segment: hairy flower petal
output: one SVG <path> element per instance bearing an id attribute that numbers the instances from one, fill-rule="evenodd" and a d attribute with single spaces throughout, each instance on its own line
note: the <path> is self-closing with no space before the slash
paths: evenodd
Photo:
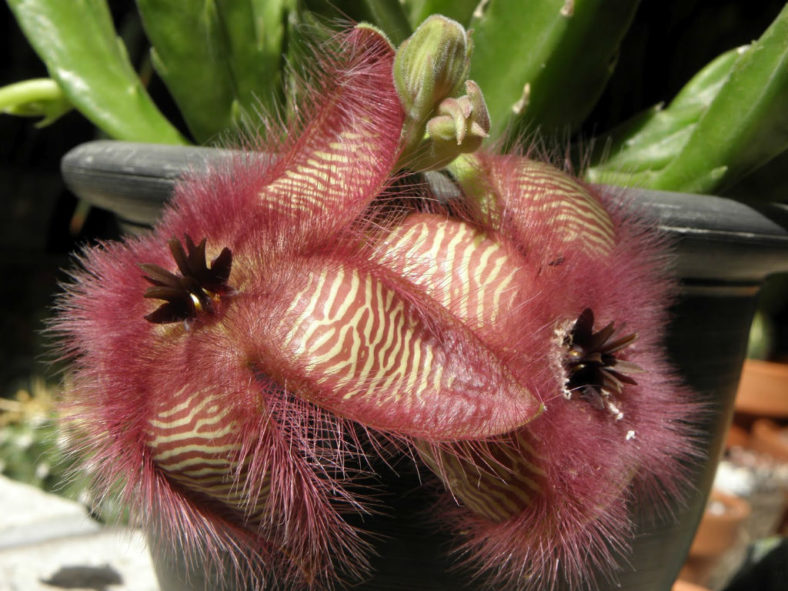
<path id="1" fill-rule="evenodd" d="M 230 169 L 216 170 L 210 176 L 177 186 L 175 206 L 165 217 L 160 227 L 163 234 L 173 236 L 210 236 L 236 253 L 250 239 L 262 239 L 267 256 L 286 256 L 331 243 L 333 237 L 358 218 L 369 204 L 390 181 L 393 166 L 398 157 L 399 137 L 404 115 L 390 77 L 394 52 L 386 39 L 369 27 L 357 27 L 320 53 L 319 82 L 303 90 L 296 111 L 298 118 L 282 130 L 271 130 L 269 142 L 256 147 L 257 151 L 240 155 Z"/>
<path id="2" fill-rule="evenodd" d="M 265 338 L 257 338 L 261 370 L 300 395 L 322 407 L 375 428 L 412 436 L 428 436 L 434 439 L 480 437 L 508 431 L 532 419 L 539 411 L 539 402 L 514 379 L 498 357 L 479 340 L 476 334 L 432 300 L 406 290 L 400 277 L 381 268 L 364 269 L 360 260 L 357 265 L 313 257 L 287 272 L 288 282 L 276 287 L 277 300 L 270 299 L 262 305 L 277 322 L 266 324 Z"/>
<path id="3" fill-rule="evenodd" d="M 458 545 L 468 564 L 501 584 L 551 590 L 560 580 L 580 589 L 596 569 L 608 576 L 625 552 L 633 530 L 627 503 L 637 493 L 641 504 L 663 507 L 667 499 L 676 497 L 685 473 L 685 462 L 698 455 L 687 418 L 699 411 L 666 364 L 660 338 L 675 285 L 667 277 L 659 238 L 642 223 L 557 169 L 519 157 L 478 154 L 474 165 L 482 180 L 461 183 L 478 216 L 476 233 L 508 246 L 506 264 L 516 266 L 515 286 L 498 321 L 493 323 L 489 306 L 481 333 L 490 343 L 500 339 L 514 354 L 505 362 L 516 378 L 546 406 L 543 413 L 513 432 L 478 444 L 418 442 L 418 451 L 460 505 L 445 504 L 445 518 L 463 542 Z M 472 315 L 463 315 L 464 297 L 451 291 L 452 277 L 462 265 L 442 252 L 426 289 L 467 322 L 478 323 Z M 569 367 L 581 368 L 595 366 L 600 379 L 591 396 L 566 394 L 572 382 Z M 574 360 L 573 333 L 588 358 Z M 638 367 L 637 381 L 620 373 Z"/>
<path id="4" fill-rule="evenodd" d="M 280 154 L 273 162 L 254 153 L 245 155 L 205 176 L 193 176 L 178 185 L 171 207 L 151 234 L 86 250 L 63 298 L 52 330 L 61 337 L 61 354 L 73 362 L 63 421 L 95 479 L 99 498 L 117 490 L 135 522 L 146 527 L 163 550 L 178 549 L 190 565 L 200 565 L 216 589 L 235 582 L 261 588 L 271 581 L 291 588 L 329 587 L 344 579 L 357 580 L 367 570 L 367 544 L 345 514 L 367 512 L 366 494 L 352 484 L 364 471 L 366 452 L 358 440 L 357 426 L 290 393 L 288 383 L 276 383 L 261 371 L 260 343 L 269 337 L 255 328 L 278 321 L 276 306 L 265 308 L 278 281 L 288 281 L 294 257 L 312 255 L 348 229 L 390 180 L 403 114 L 390 77 L 394 53 L 384 38 L 370 29 L 353 29 L 334 43 L 318 66 L 320 79 L 297 107 L 302 116 L 268 147 Z M 212 313 L 193 321 L 191 305 L 212 305 Z M 169 302 L 157 310 L 158 297 Z"/>

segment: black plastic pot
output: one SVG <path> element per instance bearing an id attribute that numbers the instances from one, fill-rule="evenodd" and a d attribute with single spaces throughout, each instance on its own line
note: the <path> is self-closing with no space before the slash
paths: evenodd
<path id="1" fill-rule="evenodd" d="M 773 205 L 760 210 L 723 198 L 632 189 L 606 189 L 633 201 L 676 242 L 675 270 L 683 289 L 669 328 L 668 346 L 675 365 L 711 411 L 702 419 L 708 460 L 693 476 L 694 487 L 688 502 L 675 508 L 675 515 L 657 523 L 640 521 L 630 564 L 620 575 L 616 583 L 588 581 L 588 589 L 623 589 L 629 591 L 668 591 L 685 559 L 705 505 L 733 411 L 733 405 L 758 290 L 769 273 L 788 271 L 788 209 Z M 177 178 L 188 170 L 197 170 L 228 157 L 229 152 L 205 148 L 191 148 L 95 141 L 72 150 L 63 158 L 62 169 L 66 182 L 76 194 L 98 206 L 114 211 L 130 230 L 154 223 Z M 415 479 L 400 478 L 394 484 L 401 492 L 391 496 L 391 514 L 365 522 L 365 527 L 386 535 L 378 546 L 379 557 L 375 560 L 376 576 L 356 590 L 442 590 L 479 589 L 478 584 L 467 583 L 467 576 L 453 570 L 445 554 L 447 540 L 423 525 L 421 514 L 427 502 Z"/>

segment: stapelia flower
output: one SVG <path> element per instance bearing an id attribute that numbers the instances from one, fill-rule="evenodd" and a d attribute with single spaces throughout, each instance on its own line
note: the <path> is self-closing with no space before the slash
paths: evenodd
<path id="1" fill-rule="evenodd" d="M 530 589 L 551 589 L 562 580 L 574 589 L 586 587 L 593 576 L 610 577 L 632 537 L 631 502 L 658 511 L 680 496 L 687 462 L 698 455 L 690 422 L 699 409 L 665 362 L 661 341 L 675 287 L 667 275 L 664 248 L 651 229 L 599 194 L 551 166 L 520 157 L 476 154 L 453 167 L 475 224 L 424 215 L 393 233 L 382 250 L 385 262 L 422 287 L 470 327 L 503 360 L 519 382 L 545 405 L 542 413 L 527 424 L 499 437 L 449 442 L 427 438 L 415 443 L 423 459 L 438 475 L 457 504 L 443 503 L 445 520 L 463 542 L 460 547 L 468 563 L 496 583 Z"/>
<path id="2" fill-rule="evenodd" d="M 308 402 L 335 385 L 316 357 L 307 357 L 304 350 L 337 341 L 325 301 L 360 281 L 382 293 L 386 288 L 345 256 L 342 234 L 386 185 L 396 158 L 403 115 L 390 78 L 394 51 L 380 34 L 359 26 L 324 52 L 320 80 L 299 102 L 300 119 L 281 133 L 283 144 L 265 147 L 280 155 L 272 162 L 256 156 L 240 157 L 226 168 L 181 183 L 162 222 L 148 235 L 87 250 L 61 302 L 54 330 L 61 335 L 63 354 L 73 360 L 65 419 L 79 438 L 101 496 L 117 488 L 134 521 L 148 529 L 160 549 L 185 556 L 191 564 L 205 566 L 212 589 L 236 578 L 262 586 L 270 579 L 287 587 L 329 586 L 340 577 L 357 578 L 366 569 L 365 542 L 342 514 L 366 510 L 360 497 L 345 486 L 363 464 L 358 439 L 346 421 Z M 322 313 L 326 329 L 304 326 L 304 319 Z"/>
<path id="3" fill-rule="evenodd" d="M 207 175 L 182 181 L 161 223 L 148 235 L 86 250 L 62 300 L 54 329 L 61 337 L 63 355 L 73 361 L 65 420 L 77 437 L 101 496 L 115 490 L 161 551 L 172 550 L 205 570 L 211 589 L 235 582 L 291 588 L 324 588 L 365 575 L 369 543 L 345 515 L 370 509 L 364 485 L 378 436 L 411 445 L 444 484 L 457 506 L 443 517 L 456 531 L 469 562 L 494 580 L 547 590 L 563 575 L 576 585 L 592 566 L 607 566 L 630 532 L 627 502 L 633 489 L 657 499 L 674 494 L 688 438 L 681 419 L 687 408 L 659 350 L 671 286 L 660 271 L 659 247 L 645 228 L 562 173 L 519 157 L 464 157 L 454 171 L 463 195 L 459 205 L 438 205 L 423 184 L 397 181 L 394 170 L 413 156 L 402 152 L 410 124 L 393 81 L 394 50 L 378 32 L 360 25 L 323 50 L 319 81 L 298 106 L 299 120 L 272 136 L 286 138 L 265 150 L 277 155 L 271 162 L 253 152 Z M 486 109 L 478 87 L 466 81 L 467 97 L 435 96 L 422 116 L 434 142 L 455 143 L 453 151 L 426 152 L 438 163 L 475 148 L 487 130 Z M 462 142 L 466 130 L 477 139 Z"/>
<path id="4" fill-rule="evenodd" d="M 258 585 L 275 580 L 286 588 L 332 586 L 337 580 L 358 578 L 366 570 L 365 541 L 343 515 L 367 510 L 363 494 L 353 484 L 365 464 L 361 433 L 370 428 L 397 436 L 480 437 L 511 430 L 538 412 L 539 403 L 467 326 L 370 257 L 366 246 L 376 234 L 365 213 L 371 201 L 386 192 L 397 159 L 404 114 L 392 82 L 393 49 L 379 33 L 360 25 L 324 54 L 321 81 L 298 106 L 302 118 L 282 133 L 283 145 L 265 147 L 280 155 L 271 163 L 251 153 L 223 169 L 181 183 L 164 218 L 151 234 L 87 250 L 60 305 L 54 331 L 61 335 L 63 355 L 74 361 L 64 421 L 77 433 L 101 497 L 117 488 L 133 519 L 148 529 L 159 550 L 175 549 L 191 563 L 203 565 L 216 588 L 229 574 Z"/>

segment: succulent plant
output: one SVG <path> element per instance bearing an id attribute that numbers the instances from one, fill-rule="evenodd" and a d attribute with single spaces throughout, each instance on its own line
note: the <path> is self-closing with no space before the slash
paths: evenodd
<path id="1" fill-rule="evenodd" d="M 434 520 L 450 530 L 466 566 L 489 583 L 548 590 L 563 582 L 579 590 L 592 575 L 611 576 L 627 556 L 634 503 L 658 511 L 683 494 L 686 465 L 698 457 L 692 424 L 700 409 L 667 363 L 661 342 L 675 288 L 663 242 L 632 204 L 540 160 L 516 141 L 536 129 L 545 134 L 577 130 L 600 96 L 637 1 L 349 1 L 344 16 L 370 21 L 337 33 L 321 24 L 337 14 L 335 5 L 318 0 L 185 3 L 168 0 L 138 0 L 137 7 L 152 48 L 150 62 L 179 106 L 186 128 L 179 130 L 158 111 L 117 40 L 105 1 L 8 0 L 21 25 L 49 69 L 51 78 L 0 89 L 0 104 L 18 114 L 43 114 L 50 123 L 71 103 L 113 138 L 166 143 L 219 142 L 246 129 L 242 153 L 226 165 L 181 180 L 161 221 L 150 233 L 84 249 L 51 327 L 72 367 L 62 420 L 102 499 L 116 495 L 166 552 L 174 547 L 221 584 L 238 582 L 324 589 L 367 576 L 371 539 L 348 515 L 364 515 L 376 506 L 377 465 L 405 457 L 429 471 L 442 496 Z M 705 192 L 732 181 L 786 151 L 788 7 L 757 42 L 712 61 L 666 108 L 656 107 L 615 130 L 586 155 L 585 179 Z M 438 171 L 455 195 L 448 200 L 427 181 L 426 171 Z"/>
<path id="2" fill-rule="evenodd" d="M 69 102 L 112 138 L 163 143 L 215 143 L 240 126 L 256 125 L 259 110 L 273 114 L 289 107 L 288 94 L 298 87 L 298 64 L 313 59 L 302 40 L 326 34 L 317 22 L 349 18 L 373 23 L 398 46 L 430 15 L 443 14 L 472 32 L 464 46 L 475 48 L 468 62 L 469 76 L 483 91 L 489 113 L 489 141 L 513 142 L 536 133 L 550 138 L 577 132 L 593 110 L 615 70 L 618 54 L 640 6 L 639 0 L 498 0 L 490 1 L 400 0 L 329 2 L 322 0 L 241 0 L 204 3 L 169 0 L 138 0 L 137 9 L 151 47 L 149 63 L 169 89 L 189 130 L 181 132 L 161 114 L 140 81 L 116 32 L 105 0 L 89 0 L 65 4 L 56 0 L 7 0 L 24 32 L 47 66 L 52 80 L 32 80 L 0 89 L 0 108 L 9 113 L 43 116 L 48 124 L 68 110 Z M 788 69 L 785 65 L 788 42 L 788 7 L 784 7 L 759 39 L 724 53 L 695 75 L 668 105 L 657 104 L 608 131 L 594 128 L 593 150 L 579 150 L 579 166 L 589 181 L 690 192 L 726 190 L 785 152 L 788 145 L 784 105 L 788 97 Z M 756 200 L 774 198 L 779 192 L 736 196 Z M 587 146 L 587 132 L 574 139 Z"/>

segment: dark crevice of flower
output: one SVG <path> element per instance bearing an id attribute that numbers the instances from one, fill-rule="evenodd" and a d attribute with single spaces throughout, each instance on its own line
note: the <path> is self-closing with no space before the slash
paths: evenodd
<path id="1" fill-rule="evenodd" d="M 205 256 L 206 242 L 204 238 L 197 246 L 187 234 L 185 238 L 186 250 L 177 238 L 169 240 L 168 245 L 179 270 L 180 276 L 154 264 L 144 263 L 138 265 L 145 273 L 144 278 L 153 285 L 144 292 L 144 298 L 160 299 L 166 302 L 150 314 L 146 315 L 145 319 L 153 323 L 162 324 L 183 321 L 189 322 L 200 314 L 212 314 L 215 310 L 215 304 L 221 296 L 231 294 L 234 290 L 227 284 L 232 266 L 232 254 L 230 249 L 225 247 L 208 268 Z"/>
<path id="2" fill-rule="evenodd" d="M 577 319 L 563 342 L 567 349 L 564 358 L 564 364 L 567 374 L 566 390 L 569 396 L 576 393 L 600 410 L 607 409 L 619 419 L 623 417 L 623 413 L 615 406 L 615 397 L 622 394 L 625 384 L 636 385 L 637 383 L 629 374 L 643 371 L 638 365 L 619 358 L 620 353 L 634 342 L 638 335 L 634 333 L 613 339 L 616 331 L 613 321 L 600 330 L 594 331 L 594 315 L 592 309 L 586 308 Z"/>

